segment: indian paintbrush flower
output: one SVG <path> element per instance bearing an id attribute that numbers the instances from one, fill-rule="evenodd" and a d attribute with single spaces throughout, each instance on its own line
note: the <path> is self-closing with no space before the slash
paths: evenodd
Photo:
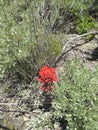
<path id="1" fill-rule="evenodd" d="M 52 89 L 53 87 L 54 89 L 53 82 L 57 82 L 58 81 L 57 78 L 55 71 L 55 68 L 51 68 L 47 65 L 43 66 L 38 72 L 38 76 L 37 80 L 43 85 L 39 87 L 41 88 L 40 89 L 43 91 L 47 92 L 47 91 Z"/>

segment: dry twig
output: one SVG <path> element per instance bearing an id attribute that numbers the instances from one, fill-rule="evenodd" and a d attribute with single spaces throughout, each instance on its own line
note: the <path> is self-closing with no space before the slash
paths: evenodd
<path id="1" fill-rule="evenodd" d="M 64 55 L 65 54 L 69 52 L 71 49 L 72 51 L 72 48 L 66 51 L 67 46 L 73 42 L 74 40 L 79 39 L 77 40 L 81 39 L 81 38 L 91 34 L 95 34 L 94 35 L 98 34 L 98 31 L 94 31 L 92 32 L 88 32 L 81 35 L 78 35 L 70 40 L 67 41 L 64 45 L 62 49 L 62 53 L 61 51 L 60 55 L 57 55 L 59 56 L 55 59 L 54 66 L 55 68 L 56 65 Z"/>

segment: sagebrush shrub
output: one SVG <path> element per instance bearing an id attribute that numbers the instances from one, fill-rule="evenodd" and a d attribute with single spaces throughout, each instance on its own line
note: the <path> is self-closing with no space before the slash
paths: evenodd
<path id="1" fill-rule="evenodd" d="M 0 38 L 0 74 L 1 78 L 4 74 L 18 75 L 15 77 L 19 77 L 23 80 L 27 79 L 27 80 L 31 81 L 34 75 L 35 76 L 37 72 L 37 71 L 41 66 L 45 64 L 49 64 L 52 65 L 54 60 L 61 50 L 61 46 L 62 46 L 59 38 L 56 38 L 56 36 L 49 32 L 46 28 L 47 24 L 46 20 L 43 19 L 43 23 L 41 23 L 41 17 L 39 11 L 40 8 L 44 8 L 42 6 L 43 1 L 13 1 L 7 2 L 2 1 L 0 5 L 0 31 L 1 29 Z"/>
<path id="2" fill-rule="evenodd" d="M 60 76 L 59 83 L 54 84 L 56 85 L 54 89 L 54 99 L 53 106 L 54 110 L 53 114 L 55 119 L 57 119 L 61 118 L 65 119 L 65 124 L 67 120 L 66 130 L 98 130 L 98 110 L 97 112 L 98 106 L 98 84 L 97 77 L 98 79 L 98 74 L 97 70 L 94 72 L 85 67 L 82 68 L 79 62 L 77 61 L 71 61 L 65 63 L 65 68 L 64 70 L 65 76 Z"/>

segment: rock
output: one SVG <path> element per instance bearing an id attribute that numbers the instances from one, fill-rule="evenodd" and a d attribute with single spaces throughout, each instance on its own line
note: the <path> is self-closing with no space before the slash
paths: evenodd
<path id="1" fill-rule="evenodd" d="M 28 121 L 30 119 L 31 115 L 26 113 L 26 114 L 23 115 L 23 118 L 24 122 Z"/>
<path id="2" fill-rule="evenodd" d="M 39 109 L 35 109 L 34 111 L 33 109 L 33 113 L 39 114 L 43 112 Z"/>

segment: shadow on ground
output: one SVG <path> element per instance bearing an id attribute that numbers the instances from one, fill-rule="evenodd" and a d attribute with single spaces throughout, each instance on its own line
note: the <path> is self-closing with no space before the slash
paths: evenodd
<path id="1" fill-rule="evenodd" d="M 7 127 L 0 124 L 0 130 L 11 130 L 11 129 Z M 14 129 L 13 128 L 13 130 L 14 130 Z"/>
<path id="2" fill-rule="evenodd" d="M 97 47 L 92 51 L 91 58 L 87 59 L 93 61 L 97 61 L 98 59 L 98 47 Z"/>

